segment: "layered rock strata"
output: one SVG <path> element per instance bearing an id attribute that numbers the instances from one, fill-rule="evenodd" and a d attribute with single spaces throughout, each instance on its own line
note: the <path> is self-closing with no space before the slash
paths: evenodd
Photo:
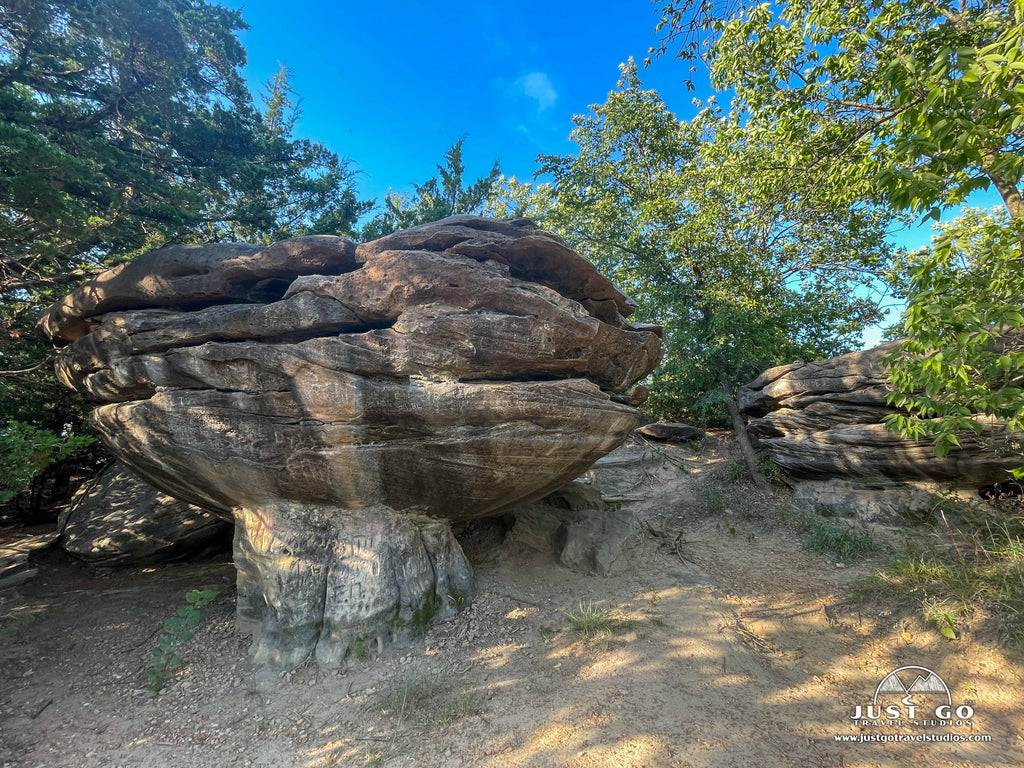
<path id="1" fill-rule="evenodd" d="M 623 440 L 636 422 L 642 391 L 632 386 L 659 362 L 660 329 L 630 324 L 631 302 L 587 261 L 530 222 L 455 217 L 359 245 L 331 236 L 300 237 L 263 248 L 238 244 L 180 245 L 151 252 L 94 279 L 43 314 L 39 325 L 63 348 L 55 366 L 62 382 L 100 402 L 91 420 L 112 450 L 145 479 L 178 498 L 235 516 L 240 623 L 257 629 L 257 658 L 289 665 L 312 653 L 329 665 L 360 644 L 402 639 L 471 598 L 471 571 L 447 524 L 500 513 L 543 496 L 580 474 Z"/>
<path id="2" fill-rule="evenodd" d="M 231 517 L 219 516 L 167 495 L 141 479 L 121 462 L 115 460 L 81 488 L 57 520 L 61 547 L 75 557 L 96 566 L 141 566 L 192 558 L 222 550 L 231 538 Z"/>
<path id="3" fill-rule="evenodd" d="M 978 416 L 982 434 L 963 434 L 960 446 L 941 459 L 935 457 L 930 442 L 909 440 L 887 430 L 882 421 L 897 409 L 887 404 L 888 374 L 882 361 L 900 342 L 891 342 L 874 348 L 818 362 L 780 366 L 770 369 L 739 390 L 737 403 L 750 420 L 749 431 L 760 448 L 799 485 L 796 495 L 807 503 L 842 508 L 866 519 L 892 518 L 897 510 L 920 512 L 931 502 L 931 491 L 941 487 L 967 492 L 1008 478 L 1007 471 L 1019 464 L 1019 458 L 996 450 L 1006 431 L 997 421 Z"/>

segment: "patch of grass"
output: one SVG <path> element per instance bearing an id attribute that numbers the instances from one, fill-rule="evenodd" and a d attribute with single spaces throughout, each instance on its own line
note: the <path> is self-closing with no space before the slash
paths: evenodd
<path id="1" fill-rule="evenodd" d="M 724 514 L 727 508 L 727 503 L 724 495 L 718 488 L 711 488 L 707 493 L 705 497 L 706 508 L 709 515 L 716 516 Z"/>
<path id="2" fill-rule="evenodd" d="M 34 613 L 24 607 L 24 600 L 19 595 L 15 595 L 14 601 L 16 605 L 7 615 L 0 619 L 0 646 L 11 640 L 16 636 L 20 629 L 32 623 L 36 618 Z"/>
<path id="3" fill-rule="evenodd" d="M 383 711 L 403 723 L 408 722 L 437 725 L 448 725 L 462 719 L 476 710 L 478 706 L 477 697 L 469 692 L 450 688 L 450 682 L 421 672 L 414 672 L 397 684 L 386 694 L 383 704 Z"/>
<path id="4" fill-rule="evenodd" d="M 868 531 L 863 529 L 857 529 L 839 522 L 815 516 L 808 516 L 804 519 L 802 527 L 805 535 L 803 543 L 803 548 L 832 555 L 841 560 L 853 560 L 864 556 L 874 549 L 874 543 Z"/>
<path id="5" fill-rule="evenodd" d="M 581 600 L 575 610 L 566 614 L 571 626 L 580 638 L 585 641 L 597 637 L 609 637 L 618 629 L 622 628 L 625 623 L 621 618 L 617 617 L 611 608 L 597 608 L 592 601 L 585 601 Z"/>
<path id="6" fill-rule="evenodd" d="M 1024 514 L 1007 515 L 975 504 L 955 503 L 944 497 L 936 505 L 935 523 L 906 545 L 906 551 L 881 571 L 855 585 L 853 597 L 862 601 L 881 598 L 920 612 L 923 618 L 946 638 L 955 639 L 971 625 L 990 627 L 1002 645 L 1017 653 L 1024 652 Z"/>
<path id="7" fill-rule="evenodd" d="M 375 767 L 384 765 L 389 760 L 397 755 L 399 751 L 397 744 L 393 742 L 387 742 L 378 746 L 371 747 L 366 749 L 363 754 L 363 764 L 366 766 L 371 766 Z"/>
<path id="8" fill-rule="evenodd" d="M 768 455 L 758 453 L 757 458 L 759 467 L 762 473 L 769 482 L 779 481 L 783 476 L 782 470 L 778 466 Z"/>
<path id="9" fill-rule="evenodd" d="M 364 636 L 358 636 L 350 645 L 349 649 L 356 659 L 362 662 L 369 660 L 370 656 L 370 649 Z"/>

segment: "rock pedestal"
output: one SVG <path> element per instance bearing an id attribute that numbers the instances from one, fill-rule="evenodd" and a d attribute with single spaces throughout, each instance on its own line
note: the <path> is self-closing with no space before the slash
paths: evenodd
<path id="1" fill-rule="evenodd" d="M 473 598 L 472 570 L 446 521 L 375 506 L 356 510 L 281 503 L 257 509 L 236 509 L 235 563 L 238 570 L 238 616 L 241 627 L 254 634 L 256 662 L 293 668 L 312 653 L 322 666 L 335 666 L 351 652 L 358 656 L 392 642 L 401 643 L 421 633 L 432 621 L 450 616 Z"/>
<path id="2" fill-rule="evenodd" d="M 585 471 L 592 463 L 623 441 L 636 422 L 643 389 L 632 386 L 659 362 L 660 329 L 628 322 L 634 305 L 591 265 L 557 238 L 525 220 L 502 221 L 462 216 L 415 228 L 360 245 L 328 235 L 297 238 L 263 248 L 238 244 L 180 245 L 148 253 L 95 278 L 44 313 L 39 326 L 62 346 L 55 368 L 61 381 L 99 402 L 91 421 L 111 449 L 145 480 L 177 498 L 235 517 L 240 625 L 260 631 L 255 650 L 260 661 L 292 666 L 310 653 L 329 665 L 369 643 L 404 639 L 432 620 L 451 612 L 472 595 L 470 572 L 448 524 L 494 515 L 542 497 Z"/>

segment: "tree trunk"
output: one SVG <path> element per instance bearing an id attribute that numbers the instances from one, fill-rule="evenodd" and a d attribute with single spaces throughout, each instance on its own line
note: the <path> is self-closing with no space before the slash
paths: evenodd
<path id="1" fill-rule="evenodd" d="M 1017 186 L 1006 178 L 1003 174 L 993 171 L 991 166 L 996 158 L 995 154 L 987 154 L 983 166 L 984 170 L 998 191 L 1009 214 L 1012 219 L 1024 218 L 1024 201 Z"/>
<path id="2" fill-rule="evenodd" d="M 770 484 L 761 470 L 755 453 L 749 438 L 744 420 L 740 412 L 730 383 L 724 374 L 719 374 L 719 380 L 728 411 L 732 420 L 735 433 L 745 463 L 757 487 L 770 495 L 772 491 Z"/>

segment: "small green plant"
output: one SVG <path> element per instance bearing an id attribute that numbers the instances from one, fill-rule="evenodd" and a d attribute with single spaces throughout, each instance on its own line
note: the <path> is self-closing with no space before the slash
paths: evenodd
<path id="1" fill-rule="evenodd" d="M 15 637 L 21 628 L 32 623 L 35 619 L 35 615 L 30 611 L 19 608 L 10 612 L 7 616 L 0 620 L 0 645 L 2 645 Z M 21 600 L 19 595 L 17 600 Z"/>
<path id="2" fill-rule="evenodd" d="M 192 590 L 186 593 L 186 605 L 178 609 L 175 615 L 163 622 L 166 633 L 152 651 L 152 658 L 147 670 L 148 683 L 152 690 L 159 691 L 164 685 L 174 669 L 181 665 L 182 660 L 177 651 L 179 646 L 189 641 L 193 636 L 192 629 L 197 627 L 202 617 L 201 609 L 215 599 L 218 592 L 207 590 Z"/>
<path id="3" fill-rule="evenodd" d="M 594 637 L 609 637 L 617 627 L 621 624 L 621 620 L 616 617 L 612 609 L 608 608 L 597 608 L 592 601 L 585 601 L 581 600 L 575 610 L 567 614 L 570 624 L 582 640 L 588 640 Z"/>
<path id="4" fill-rule="evenodd" d="M 715 516 L 723 514 L 727 508 L 727 503 L 724 495 L 718 488 L 711 488 L 707 493 L 705 500 L 708 514 Z"/>
<path id="5" fill-rule="evenodd" d="M 817 516 L 807 516 L 803 522 L 805 537 L 803 543 L 804 548 L 833 555 L 841 560 L 850 560 L 860 558 L 873 550 L 874 544 L 869 532 L 863 529 L 856 529 L 837 521 L 828 520 Z"/>
<path id="6" fill-rule="evenodd" d="M 541 626 L 538 631 L 542 639 L 549 640 L 553 638 L 558 634 L 558 630 L 552 627 L 546 626 Z"/>
<path id="7" fill-rule="evenodd" d="M 782 478 L 782 471 L 774 461 L 766 454 L 758 454 L 757 459 L 760 470 L 769 481 L 774 481 Z"/>
<path id="8" fill-rule="evenodd" d="M 956 607 L 948 604 L 944 601 L 925 601 L 923 608 L 923 613 L 927 622 L 948 639 L 957 640 L 958 618 L 962 615 L 963 611 L 958 611 Z"/>
<path id="9" fill-rule="evenodd" d="M 370 649 L 364 636 L 360 635 L 350 645 L 349 649 L 358 661 L 366 662 L 370 657 Z"/>

